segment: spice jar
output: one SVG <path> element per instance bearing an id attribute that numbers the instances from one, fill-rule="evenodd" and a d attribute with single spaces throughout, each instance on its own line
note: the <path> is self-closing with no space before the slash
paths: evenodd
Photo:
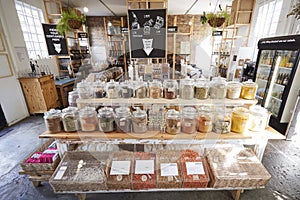
<path id="1" fill-rule="evenodd" d="M 207 99 L 208 97 L 209 88 L 207 79 L 200 79 L 196 80 L 194 91 L 195 97 L 195 98 L 200 99 Z"/>
<path id="2" fill-rule="evenodd" d="M 166 114 L 166 133 L 173 134 L 175 135 L 176 134 L 180 132 L 180 113 L 177 111 L 173 109 L 170 109 Z"/>
<path id="3" fill-rule="evenodd" d="M 147 96 L 147 83 L 142 81 L 138 81 L 135 89 L 135 97 L 138 98 L 146 98 Z"/>
<path id="4" fill-rule="evenodd" d="M 222 99 L 226 97 L 226 79 L 221 77 L 214 77 L 211 82 L 210 87 L 210 97 L 213 99 Z"/>
<path id="5" fill-rule="evenodd" d="M 96 81 L 93 85 L 93 97 L 96 98 L 102 98 L 106 97 L 105 83 L 104 85 L 104 83 L 100 81 Z"/>
<path id="6" fill-rule="evenodd" d="M 45 123 L 47 130 L 51 133 L 61 132 L 62 131 L 61 116 L 61 110 L 50 109 L 49 111 L 44 113 L 44 117 Z"/>
<path id="7" fill-rule="evenodd" d="M 133 132 L 138 133 L 143 133 L 147 131 L 147 115 L 146 111 L 139 109 L 138 107 L 137 110 L 132 113 L 132 120 Z"/>
<path id="8" fill-rule="evenodd" d="M 99 130 L 103 132 L 111 132 L 115 130 L 114 113 L 112 108 L 106 107 L 102 107 L 98 112 Z"/>
<path id="9" fill-rule="evenodd" d="M 256 105 L 257 106 L 251 106 L 250 109 L 251 118 L 250 123 L 249 129 L 253 131 L 260 131 L 264 130 L 267 126 L 268 125 L 269 115 L 267 109 L 264 108 L 260 106 Z"/>
<path id="10" fill-rule="evenodd" d="M 120 107 L 115 109 L 115 116 L 116 128 L 117 132 L 123 132 L 128 133 L 126 132 L 131 132 L 131 122 L 132 124 L 130 109 L 127 107 Z"/>
<path id="11" fill-rule="evenodd" d="M 231 129 L 231 112 L 229 110 L 221 109 L 216 109 L 215 111 L 213 123 L 213 131 L 217 133 L 229 133 Z"/>
<path id="12" fill-rule="evenodd" d="M 207 133 L 212 131 L 212 127 L 213 115 L 211 111 L 211 110 L 206 109 L 208 110 L 204 110 L 200 111 L 200 113 L 198 119 L 198 130 L 203 133 Z"/>
<path id="13" fill-rule="evenodd" d="M 241 84 L 238 82 L 229 82 L 227 85 L 227 98 L 232 99 L 238 99 L 240 97 L 241 89 Z"/>
<path id="14" fill-rule="evenodd" d="M 182 113 L 181 130 L 182 132 L 191 134 L 196 133 L 197 129 L 197 112 L 195 108 L 191 107 L 185 107 L 184 109 L 183 107 Z"/>
<path id="15" fill-rule="evenodd" d="M 69 107 L 62 110 L 62 119 L 64 130 L 64 131 L 69 132 L 74 132 L 79 130 L 80 129 L 79 120 L 79 116 L 78 109 L 75 107 Z"/>
<path id="16" fill-rule="evenodd" d="M 110 82 L 107 83 L 106 88 L 107 94 L 107 98 L 111 99 L 115 99 L 118 98 L 119 95 L 118 94 L 119 90 L 118 92 L 118 85 L 115 81 L 111 79 Z"/>
<path id="17" fill-rule="evenodd" d="M 149 94 L 150 98 L 157 99 L 157 98 L 161 98 L 162 96 L 162 86 L 161 82 L 160 82 L 157 80 L 153 80 L 153 81 L 149 83 Z"/>
<path id="18" fill-rule="evenodd" d="M 77 105 L 76 101 L 79 97 L 79 95 L 77 91 L 72 91 L 68 93 L 68 102 L 69 106 L 73 107 L 77 107 Z"/>
<path id="19" fill-rule="evenodd" d="M 87 82 L 83 81 L 81 83 L 80 81 L 77 85 L 77 89 L 79 96 L 79 98 L 86 99 L 90 98 L 91 97 L 90 92 L 90 86 Z"/>
<path id="20" fill-rule="evenodd" d="M 180 87 L 179 92 L 180 90 L 180 98 L 184 99 L 188 99 L 189 100 L 194 98 L 194 80 L 192 79 L 184 79 L 180 80 Z"/>
<path id="21" fill-rule="evenodd" d="M 90 107 L 85 107 L 79 111 L 79 118 L 82 131 L 96 131 L 98 127 L 98 123 L 97 114 L 94 108 Z"/>
<path id="22" fill-rule="evenodd" d="M 133 95 L 133 91 L 132 87 L 127 79 L 126 81 L 125 79 L 125 82 L 120 83 L 119 97 L 122 98 L 131 98 Z"/>
<path id="23" fill-rule="evenodd" d="M 231 131 L 239 133 L 241 133 L 248 129 L 249 114 L 249 110 L 245 108 L 241 107 L 237 107 L 236 109 L 235 107 L 232 113 L 232 120 Z"/>
<path id="24" fill-rule="evenodd" d="M 255 99 L 256 92 L 257 88 L 257 84 L 254 82 L 251 81 L 253 80 L 249 80 L 247 81 L 242 83 L 241 96 L 240 94 L 241 98 L 245 99 L 249 99 L 250 100 Z"/>
<path id="25" fill-rule="evenodd" d="M 177 98 L 177 96 L 178 84 L 176 80 L 165 80 L 163 84 L 164 90 L 164 98 L 169 99 L 173 99 Z"/>

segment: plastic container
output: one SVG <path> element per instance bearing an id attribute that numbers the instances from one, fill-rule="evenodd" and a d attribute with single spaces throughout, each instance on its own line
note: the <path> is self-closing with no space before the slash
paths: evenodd
<path id="1" fill-rule="evenodd" d="M 127 80 L 125 80 L 125 82 L 120 83 L 119 97 L 122 98 L 131 98 L 133 95 L 133 90 L 131 85 L 129 81 Z"/>
<path id="2" fill-rule="evenodd" d="M 173 99 L 177 98 L 178 86 L 178 84 L 176 80 L 165 80 L 163 84 L 164 92 L 164 98 L 169 99 Z"/>
<path id="3" fill-rule="evenodd" d="M 253 131 L 263 131 L 268 125 L 269 117 L 268 110 L 262 107 L 257 105 L 258 106 L 251 106 L 250 109 L 251 118 L 250 123 L 249 129 Z"/>
<path id="4" fill-rule="evenodd" d="M 221 134 L 229 133 L 231 130 L 231 111 L 223 109 L 216 109 L 214 114 L 213 125 L 213 131 L 217 133 L 223 133 Z"/>
<path id="5" fill-rule="evenodd" d="M 209 95 L 208 96 L 209 92 L 209 88 L 207 79 L 199 79 L 197 80 L 196 81 L 194 91 L 194 97 L 197 99 L 207 99 Z"/>
<path id="6" fill-rule="evenodd" d="M 255 99 L 255 95 L 257 90 L 257 85 L 254 81 L 253 83 L 252 80 L 248 80 L 248 81 L 242 83 L 241 95 L 240 96 L 241 98 L 251 100 Z"/>
<path id="7" fill-rule="evenodd" d="M 180 94 L 180 98 L 189 100 L 194 98 L 194 80 L 192 79 L 184 79 L 180 80 L 180 89 L 179 87 Z"/>
<path id="8" fill-rule="evenodd" d="M 222 99 L 226 97 L 226 79 L 221 77 L 214 77 L 211 82 L 210 85 L 210 98 L 215 99 Z"/>
<path id="9" fill-rule="evenodd" d="M 44 119 L 47 130 L 51 133 L 61 132 L 62 130 L 62 125 L 61 110 L 50 109 L 49 111 L 44 113 Z"/>
<path id="10" fill-rule="evenodd" d="M 132 113 L 132 124 L 133 132 L 138 133 L 143 133 L 147 131 L 147 115 L 146 111 L 142 110 L 138 108 L 137 109 L 137 110 Z"/>
<path id="11" fill-rule="evenodd" d="M 90 98 L 91 96 L 90 90 L 90 86 L 87 82 L 83 81 L 81 83 L 80 81 L 77 85 L 77 90 L 79 97 L 79 98 L 86 99 Z"/>
<path id="12" fill-rule="evenodd" d="M 105 86 L 106 87 L 104 83 L 99 81 L 96 81 L 93 85 L 93 97 L 96 98 L 102 98 L 106 97 L 106 90 Z"/>
<path id="13" fill-rule="evenodd" d="M 147 96 L 147 92 L 148 88 L 147 83 L 142 81 L 138 81 L 135 89 L 135 97 L 138 98 L 146 98 Z"/>
<path id="14" fill-rule="evenodd" d="M 113 80 L 109 80 L 111 81 L 106 84 L 107 98 L 111 99 L 115 99 L 119 97 L 119 92 L 118 83 L 117 83 Z"/>
<path id="15" fill-rule="evenodd" d="M 112 108 L 106 107 L 102 107 L 98 112 L 99 130 L 106 133 L 107 132 L 113 132 L 115 129 L 114 113 Z"/>
<path id="16" fill-rule="evenodd" d="M 232 120 L 231 131 L 239 133 L 242 133 L 248 129 L 249 124 L 249 120 L 250 114 L 248 109 L 241 107 L 237 107 L 236 109 L 235 107 L 232 113 Z"/>
<path id="17" fill-rule="evenodd" d="M 197 129 L 197 112 L 195 108 L 191 107 L 184 107 L 182 111 L 181 129 L 181 132 L 186 133 L 187 133 L 191 134 L 196 133 Z"/>
<path id="18" fill-rule="evenodd" d="M 153 80 L 152 82 L 149 82 L 149 97 L 155 99 L 161 98 L 162 96 L 162 84 L 161 82 L 157 80 Z"/>
<path id="19" fill-rule="evenodd" d="M 198 119 L 198 130 L 203 133 L 207 133 L 212 131 L 213 119 L 213 112 L 212 114 L 211 110 L 201 110 Z"/>
<path id="20" fill-rule="evenodd" d="M 88 131 L 86 132 L 95 131 L 98 129 L 98 123 L 97 114 L 94 108 L 90 107 L 85 107 L 79 111 L 79 116 L 81 128 L 82 131 Z"/>
<path id="21" fill-rule="evenodd" d="M 115 116 L 116 128 L 117 132 L 126 133 L 132 132 L 131 131 L 132 120 L 130 110 L 128 107 L 120 107 L 115 109 Z"/>
<path id="22" fill-rule="evenodd" d="M 180 113 L 177 111 L 173 109 L 170 109 L 166 114 L 166 127 L 165 132 L 169 134 L 174 134 L 174 135 L 180 132 Z"/>
<path id="23" fill-rule="evenodd" d="M 241 85 L 239 82 L 229 82 L 227 85 L 227 98 L 232 99 L 238 99 L 240 97 L 241 89 L 242 86 Z"/>
<path id="24" fill-rule="evenodd" d="M 74 132 L 80 130 L 79 115 L 78 109 L 75 107 L 69 107 L 62 110 L 62 120 L 65 133 L 66 132 Z"/>
<path id="25" fill-rule="evenodd" d="M 68 102 L 69 106 L 73 107 L 77 107 L 77 103 L 76 101 L 79 97 L 78 91 L 72 91 L 68 93 Z"/>

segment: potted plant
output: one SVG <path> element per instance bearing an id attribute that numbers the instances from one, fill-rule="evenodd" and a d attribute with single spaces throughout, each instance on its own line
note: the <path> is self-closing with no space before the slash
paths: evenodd
<path id="1" fill-rule="evenodd" d="M 84 15 L 81 16 L 76 13 L 74 9 L 68 9 L 68 10 L 63 12 L 60 20 L 56 27 L 59 33 L 59 34 L 63 34 L 72 30 L 73 29 L 79 29 L 84 22 L 85 24 L 85 21 L 86 19 Z"/>
<path id="2" fill-rule="evenodd" d="M 287 14 L 287 17 L 292 16 L 294 16 L 296 20 L 299 20 L 300 18 L 300 2 L 296 3 L 296 4 L 292 6 L 292 10 Z"/>
<path id="3" fill-rule="evenodd" d="M 201 17 L 201 23 L 204 24 L 208 23 L 211 27 L 216 28 L 222 26 L 224 22 L 228 22 L 230 19 L 230 14 L 225 11 L 222 11 L 222 10 L 216 13 L 209 12 L 211 13 L 206 14 L 204 11 L 203 14 Z"/>

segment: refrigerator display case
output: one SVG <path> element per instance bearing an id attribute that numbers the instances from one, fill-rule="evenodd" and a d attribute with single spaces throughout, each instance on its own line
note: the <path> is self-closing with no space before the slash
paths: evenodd
<path id="1" fill-rule="evenodd" d="M 292 110 L 295 104 L 300 86 L 300 73 L 298 69 L 299 61 L 300 39 L 300 35 L 289 35 L 291 36 L 286 36 L 261 39 L 258 43 L 258 48 L 259 50 L 254 75 L 254 80 L 258 85 L 256 96 L 259 104 L 268 109 L 271 114 L 269 125 L 281 133 L 285 134 L 287 126 L 292 114 Z"/>

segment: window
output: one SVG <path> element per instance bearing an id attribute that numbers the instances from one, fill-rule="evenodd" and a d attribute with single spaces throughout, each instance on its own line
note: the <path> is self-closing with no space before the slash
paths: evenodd
<path id="1" fill-rule="evenodd" d="M 16 1 L 16 8 L 21 27 L 23 33 L 24 39 L 28 53 L 30 59 L 34 59 L 48 57 L 48 53 L 45 39 L 43 33 L 42 23 L 44 23 L 44 19 L 43 15 L 42 10 L 26 3 L 20 1 Z"/>

